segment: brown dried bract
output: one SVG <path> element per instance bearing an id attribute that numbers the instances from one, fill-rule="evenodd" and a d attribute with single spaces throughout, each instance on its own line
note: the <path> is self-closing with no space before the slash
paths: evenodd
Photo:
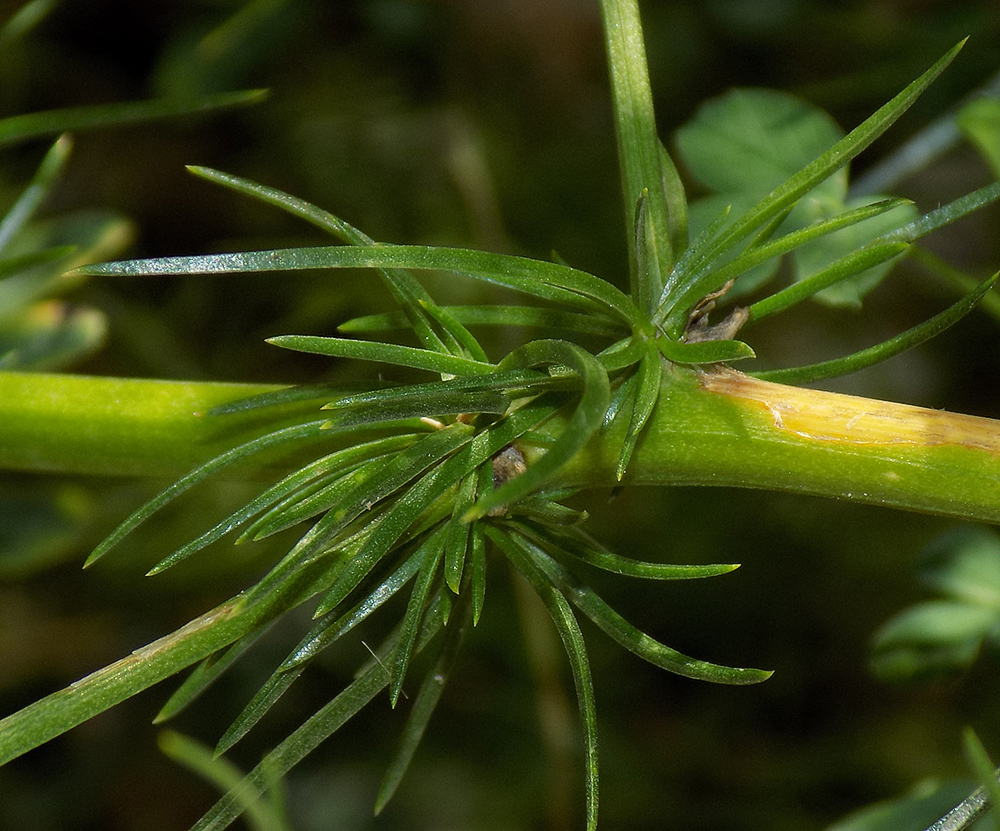
<path id="1" fill-rule="evenodd" d="M 749 310 L 744 307 L 735 307 L 720 323 L 712 325 L 708 323 L 709 313 L 714 310 L 717 300 L 730 290 L 734 282 L 733 278 L 718 290 L 707 295 L 699 301 L 689 314 L 684 333 L 684 341 L 688 343 L 706 342 L 732 339 L 746 322 L 749 316 Z"/>
<path id="2" fill-rule="evenodd" d="M 492 458 L 493 480 L 493 486 L 495 490 L 527 470 L 527 464 L 524 456 L 518 448 L 512 444 L 506 447 Z M 502 516 L 506 513 L 507 507 L 502 505 L 488 511 L 489 516 Z"/>

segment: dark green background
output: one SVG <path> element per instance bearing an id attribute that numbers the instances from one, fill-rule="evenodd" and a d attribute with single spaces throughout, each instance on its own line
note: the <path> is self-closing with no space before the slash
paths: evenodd
<path id="1" fill-rule="evenodd" d="M 570 263 L 622 284 L 628 267 L 597 0 L 292 0 L 254 4 L 261 17 L 219 29 L 242 5 L 224 0 L 65 0 L 38 29 L 0 56 L 0 110 L 5 115 L 63 106 L 264 86 L 272 93 L 262 106 L 200 118 L 78 135 L 69 171 L 47 206 L 52 213 L 94 206 L 121 211 L 137 224 L 134 257 L 326 243 L 311 227 L 187 175 L 183 164 L 208 165 L 287 190 L 338 214 L 381 241 L 482 247 L 543 257 L 555 251 Z M 922 594 L 909 569 L 919 549 L 954 522 L 810 499 L 722 489 L 583 494 L 595 534 L 630 556 L 681 562 L 743 562 L 733 575 L 696 583 L 642 584 L 595 574 L 595 586 L 633 622 L 675 647 L 708 660 L 774 668 L 773 680 L 754 688 L 710 687 L 649 668 L 585 625 L 597 688 L 602 747 L 603 829 L 819 829 L 869 802 L 899 795 L 924 778 L 966 776 L 958 733 L 968 723 L 1000 757 L 997 662 L 988 654 L 964 677 L 921 688 L 891 687 L 871 679 L 867 649 L 874 628 Z M 392 712 L 383 696 L 296 770 L 287 785 L 295 831 L 327 829 L 570 829 L 582 823 L 582 773 L 576 756 L 568 768 L 550 761 L 539 728 L 539 707 L 576 719 L 569 676 L 559 653 L 541 664 L 561 685 L 541 688 L 523 645 L 545 652 L 553 633 L 519 617 L 518 597 L 501 563 L 496 562 L 482 620 L 396 799 L 376 821 L 370 809 L 409 702 Z M 706 99 L 734 86 L 769 86 L 797 93 L 829 111 L 847 129 L 864 119 L 965 35 L 973 36 L 960 57 L 894 129 L 856 164 L 868 166 L 989 79 L 1000 65 L 1000 12 L 994 0 L 917 0 L 710 2 L 645 2 L 642 8 L 661 135 L 668 137 Z M 69 499 L 77 520 L 33 567 L 0 572 L 0 712 L 6 714 L 180 625 L 257 576 L 275 550 L 215 550 L 153 581 L 140 577 L 145 569 L 247 492 L 241 484 L 221 487 L 158 521 L 89 573 L 78 570 L 89 548 L 160 484 L 2 475 L 13 524 L 30 521 L 34 497 Z M 111 324 L 108 346 L 79 371 L 104 374 L 274 382 L 348 378 L 354 369 L 267 347 L 262 338 L 279 333 L 327 333 L 348 316 L 384 309 L 382 289 L 370 273 L 90 281 L 69 298 L 104 309 Z M 174 685 L 165 683 L 0 770 L 0 830 L 184 830 L 215 800 L 213 789 L 160 755 L 150 721 Z M 936 342 L 836 386 L 895 400 L 998 416 L 996 322 L 975 314 Z M 809 362 L 868 345 L 930 316 L 951 299 L 905 266 L 875 292 L 864 313 L 806 309 L 749 337 L 765 361 Z M 244 768 L 337 692 L 368 654 L 357 638 L 324 656 L 232 755 Z M 176 720 L 175 728 L 212 744 L 299 635 L 302 620 L 281 624 L 201 702 Z M 989 181 L 986 164 L 961 146 L 898 188 L 925 210 Z M 989 210 L 927 243 L 965 269 L 985 276 L 1000 262 L 997 213 Z M 0 197 L 9 205 L 46 149 L 40 142 L 0 150 Z M 497 299 L 456 277 L 428 280 L 437 295 L 464 302 Z M 520 335 L 486 340 L 497 357 Z M 373 645 L 392 611 L 361 637 Z M 0 3 L 4 19 L 20 4 Z"/>

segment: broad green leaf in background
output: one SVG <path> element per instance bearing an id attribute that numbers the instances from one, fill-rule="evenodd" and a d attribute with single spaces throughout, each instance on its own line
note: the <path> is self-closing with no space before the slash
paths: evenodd
<path id="1" fill-rule="evenodd" d="M 963 527 L 938 539 L 925 550 L 918 566 L 918 576 L 922 583 L 933 589 L 974 605 L 1000 612 L 1000 539 L 992 530 L 981 527 Z"/>
<path id="2" fill-rule="evenodd" d="M 998 622 L 997 611 L 971 606 L 956 601 L 936 600 L 912 606 L 892 619 L 876 633 L 871 662 L 874 672 L 884 680 L 903 681 L 923 680 L 949 676 L 971 664 L 977 656 L 983 639 Z"/>
<path id="3" fill-rule="evenodd" d="M 794 96 L 773 90 L 737 89 L 703 104 L 693 119 L 676 133 L 678 150 L 690 173 L 713 193 L 691 204 L 690 222 L 693 233 L 701 232 L 724 207 L 732 205 L 731 216 L 737 217 L 842 138 L 844 133 L 825 112 Z M 916 208 L 902 204 L 885 213 L 807 243 L 792 255 L 793 275 L 798 281 L 809 277 L 874 238 L 917 217 Z M 842 166 L 797 203 L 781 224 L 781 233 L 788 233 L 877 201 L 880 197 L 847 201 L 848 169 Z M 854 305 L 881 280 L 892 264 L 885 263 L 818 293 L 816 298 L 832 305 Z M 775 275 L 780 261 L 775 259 L 760 264 L 738 278 L 736 294 L 751 292 Z"/>
<path id="4" fill-rule="evenodd" d="M 983 528 L 961 528 L 938 539 L 925 550 L 918 566 L 918 576 L 924 584 L 943 594 L 945 598 L 919 603 L 904 610 L 889 621 L 876 633 L 872 657 L 873 670 L 883 678 L 908 681 L 953 674 L 971 665 L 984 643 L 995 647 L 1000 630 L 1000 539 L 990 530 Z"/>

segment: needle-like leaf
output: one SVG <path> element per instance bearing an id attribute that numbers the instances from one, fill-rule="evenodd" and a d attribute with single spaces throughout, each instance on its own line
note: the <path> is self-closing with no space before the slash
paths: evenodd
<path id="1" fill-rule="evenodd" d="M 365 668 L 349 686 L 305 722 L 266 756 L 243 781 L 243 785 L 258 793 L 263 793 L 274 778 L 283 776 L 352 717 L 389 683 L 382 662 L 395 646 L 396 636 L 392 635 L 376 652 L 378 659 Z M 245 799 L 240 800 L 240 794 L 231 792 L 224 797 L 195 824 L 191 831 L 222 831 L 245 811 Z M 419 652 L 440 630 L 444 622 L 441 614 L 431 610 L 425 615 L 417 646 Z"/>
<path id="2" fill-rule="evenodd" d="M 282 429 L 242 444 L 198 467 L 163 491 L 132 514 L 95 548 L 84 563 L 87 568 L 103 556 L 146 519 L 189 489 L 225 467 L 238 462 L 256 453 L 276 446 L 321 440 L 324 436 L 322 428 L 326 420 L 319 420 Z"/>
<path id="3" fill-rule="evenodd" d="M 595 310 L 605 314 L 611 310 L 629 326 L 641 319 L 634 302 L 611 284 L 592 275 L 565 265 L 520 257 L 465 249 L 378 244 L 370 246 L 328 246 L 126 261 L 84 267 L 78 272 L 91 275 L 147 276 L 176 274 L 212 274 L 336 268 L 399 268 L 449 271 L 510 288 L 545 300 L 554 301 L 588 313 Z"/>
<path id="4" fill-rule="evenodd" d="M 105 104 L 45 111 L 8 117 L 0 120 L 0 146 L 41 136 L 66 132 L 75 132 L 118 124 L 133 123 L 212 111 L 224 108 L 257 104 L 267 96 L 267 90 L 251 90 L 245 91 L 220 93 L 193 100 L 171 100 L 163 99 Z"/>
<path id="5" fill-rule="evenodd" d="M 432 586 L 438 576 L 444 552 L 444 545 L 447 534 L 447 525 L 442 525 L 436 532 L 430 535 L 420 547 L 416 555 L 420 560 L 420 567 L 403 617 L 400 624 L 397 644 L 390 657 L 389 669 L 390 673 L 389 693 L 391 706 L 396 706 L 415 645 Z"/>
<path id="6" fill-rule="evenodd" d="M 599 796 L 598 792 L 599 772 L 596 703 L 585 642 L 581 631 L 567 599 L 519 543 L 495 526 L 487 526 L 486 533 L 494 543 L 500 547 L 518 570 L 527 580 L 549 611 L 568 657 L 572 672 L 584 731 L 586 802 L 586 831 L 596 831 L 597 825 Z"/>
<path id="7" fill-rule="evenodd" d="M 485 374 L 494 371 L 494 366 L 488 363 L 420 348 L 377 342 L 327 337 L 296 335 L 269 337 L 267 342 L 280 347 L 298 351 L 329 356 L 386 363 L 444 374 Z"/>
<path id="8" fill-rule="evenodd" d="M 994 274 L 958 302 L 926 321 L 877 345 L 840 358 L 799 367 L 751 373 L 756 377 L 766 380 L 795 384 L 808 383 L 855 372 L 881 362 L 912 348 L 936 336 L 957 322 L 974 309 L 986 294 L 997 282 L 998 274 Z"/>
<path id="9" fill-rule="evenodd" d="M 718 683 L 743 685 L 757 683 L 770 677 L 772 672 L 755 669 L 726 667 L 691 658 L 655 640 L 627 622 L 595 593 L 591 588 L 578 580 L 564 567 L 539 547 L 523 536 L 510 537 L 514 546 L 519 546 L 548 579 L 600 628 L 617 642 L 633 653 L 656 666 L 686 677 Z"/>
<path id="10" fill-rule="evenodd" d="M 379 814 L 393 796 L 410 764 L 443 691 L 457 658 L 468 627 L 471 605 L 468 601 L 460 601 L 458 610 L 450 617 L 437 659 L 426 675 L 415 698 L 400 740 L 399 746 L 385 773 L 375 803 L 375 815 Z"/>

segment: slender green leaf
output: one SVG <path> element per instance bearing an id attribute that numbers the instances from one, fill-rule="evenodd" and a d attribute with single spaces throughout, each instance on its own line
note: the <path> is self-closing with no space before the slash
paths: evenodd
<path id="1" fill-rule="evenodd" d="M 37 112 L 10 117 L 0 120 L 0 146 L 41 136 L 66 132 L 78 132 L 88 129 L 126 123 L 134 123 L 199 113 L 225 108 L 255 104 L 260 102 L 268 95 L 266 90 L 243 91 L 220 93 L 193 100 L 155 100 L 115 103 Z"/>
<path id="2" fill-rule="evenodd" d="M 586 314 L 532 306 L 498 306 L 444 306 L 439 309 L 464 325 L 541 328 L 549 332 L 565 332 L 612 337 L 624 334 L 627 330 L 620 320 L 595 313 Z M 409 324 L 403 312 L 390 312 L 354 318 L 339 325 L 338 330 L 347 333 L 367 333 L 389 331 L 405 328 Z"/>
<path id="3" fill-rule="evenodd" d="M 672 255 L 665 227 L 658 228 L 648 202 L 650 192 L 645 188 L 638 198 L 635 209 L 634 230 L 633 238 L 635 269 L 637 275 L 635 292 L 641 297 L 641 305 L 652 315 L 654 301 L 661 293 L 664 281 L 663 273 L 670 268 L 669 259 Z M 662 237 L 657 236 L 659 231 L 665 232 Z"/>
<path id="4" fill-rule="evenodd" d="M 207 415 L 214 416 L 227 415 L 268 408 L 290 407 L 295 408 L 307 402 L 314 402 L 318 406 L 338 395 L 344 395 L 348 393 L 344 385 L 324 384 L 314 384 L 283 387 L 222 404 L 210 409 Z M 363 391 L 371 391 L 371 383 L 365 383 Z"/>
<path id="5" fill-rule="evenodd" d="M 268 631 L 269 626 L 263 626 L 248 633 L 221 652 L 207 658 L 196 668 L 167 701 L 153 719 L 154 724 L 163 722 L 173 717 L 185 708 L 203 692 L 229 668 L 264 634 Z"/>
<path id="6" fill-rule="evenodd" d="M 637 308 L 628 297 L 609 283 L 585 272 L 562 265 L 528 258 L 465 249 L 376 244 L 371 246 L 329 246 L 126 261 L 83 267 L 79 273 L 94 275 L 153 276 L 176 274 L 211 274 L 337 268 L 378 268 L 382 267 L 450 271 L 578 308 L 586 312 L 597 310 L 614 313 L 630 325 L 639 319 Z"/>
<path id="7" fill-rule="evenodd" d="M 732 204 L 727 204 L 708 221 L 689 246 L 682 253 L 674 269 L 674 274 L 683 275 L 702 272 L 705 264 L 713 250 L 712 243 L 729 220 L 733 208 Z M 661 295 L 657 315 L 658 319 L 664 320 L 671 307 L 668 303 L 671 287 L 677 278 L 671 276 Z"/>
<path id="8" fill-rule="evenodd" d="M 485 374 L 494 371 L 495 367 L 491 364 L 420 348 L 377 342 L 315 336 L 286 335 L 268 338 L 267 342 L 282 348 L 334 357 L 380 362 L 445 374 Z"/>
<path id="9" fill-rule="evenodd" d="M 656 338 L 656 346 L 662 355 L 673 363 L 686 364 L 703 364 L 727 362 L 755 357 L 755 353 L 746 343 L 736 340 L 697 341 L 690 343 L 673 340 L 664 336 Z"/>
<path id="10" fill-rule="evenodd" d="M 422 562 L 419 550 L 404 558 L 402 563 L 386 578 L 349 611 L 334 620 L 327 616 L 316 621 L 311 631 L 295 648 L 278 669 L 278 673 L 284 673 L 301 665 L 310 660 L 365 619 L 393 596 L 419 571 Z"/>
<path id="11" fill-rule="evenodd" d="M 996 177 L 1000 179 L 1000 100 L 995 96 L 977 96 L 963 106 L 955 120 L 964 135 L 978 150 L 990 165 Z"/>
<path id="12" fill-rule="evenodd" d="M 843 357 L 818 363 L 785 369 L 751 373 L 756 377 L 766 380 L 792 384 L 806 383 L 843 375 L 863 369 L 895 356 L 936 336 L 957 322 L 970 312 L 996 283 L 999 274 L 994 274 L 963 299 L 926 321 L 877 345 Z"/>
<path id="13" fill-rule="evenodd" d="M 342 501 L 324 515 L 250 592 L 250 599 L 264 598 L 274 585 L 283 581 L 289 573 L 300 568 L 322 554 L 332 538 L 352 521 L 425 470 L 471 441 L 471 429 L 460 423 L 429 434 L 414 446 L 398 454 L 390 465 L 380 470 L 379 475 L 366 478 Z M 408 491 L 407 503 L 411 499 L 421 480 Z M 373 535 L 384 523 L 384 519 L 373 529 Z M 373 562 L 359 576 L 366 574 Z M 393 540 L 403 533 L 404 527 Z M 381 543 L 372 543 L 377 548 Z M 356 554 L 355 561 L 361 556 Z"/>
<path id="14" fill-rule="evenodd" d="M 373 660 L 350 685 L 297 729 L 265 757 L 243 781 L 257 793 L 263 793 L 273 778 L 283 776 L 372 700 L 389 682 L 382 664 Z M 230 792 L 202 817 L 190 831 L 222 831 L 244 812 L 245 806 L 239 794 Z M 441 629 L 443 622 L 441 615 L 430 612 L 425 616 L 418 644 L 418 652 Z M 384 660 L 394 646 L 396 636 L 391 636 L 377 651 L 380 660 Z"/>
<path id="15" fill-rule="evenodd" d="M 444 572 L 446 584 L 454 593 L 458 594 L 462 581 L 469 540 L 471 525 L 462 521 L 463 514 L 475 502 L 479 473 L 476 471 L 466 476 L 459 488 L 452 515 L 448 523 L 448 530 L 445 545 L 445 559 Z"/>
<path id="16" fill-rule="evenodd" d="M 587 520 L 589 516 L 587 512 L 574 509 L 547 498 L 537 497 L 525 497 L 507 511 L 510 516 L 524 517 L 548 525 L 580 525 Z"/>
<path id="17" fill-rule="evenodd" d="M 391 655 L 389 664 L 390 678 L 389 692 L 391 707 L 396 706 L 415 645 L 432 587 L 439 572 L 443 557 L 447 526 L 443 525 L 440 529 L 430 535 L 420 547 L 417 555 L 420 559 L 420 568 L 409 599 L 406 610 L 399 627 L 399 635 L 396 646 Z"/>
<path id="18" fill-rule="evenodd" d="M 606 372 L 611 373 L 626 369 L 639 361 L 645 353 L 645 339 L 637 336 L 633 336 L 623 339 L 603 350 L 595 356 Z"/>
<path id="19" fill-rule="evenodd" d="M 537 593 L 552 617 L 569 660 L 574 681 L 584 732 L 586 802 L 586 829 L 596 831 L 598 812 L 599 792 L 598 745 L 596 703 L 585 642 L 581 631 L 567 599 L 527 552 L 521 544 L 495 526 L 487 525 L 486 534 L 508 557 Z"/>
<path id="20" fill-rule="evenodd" d="M 573 527 L 555 528 L 549 525 L 543 527 L 516 521 L 513 526 L 521 533 L 545 549 L 568 555 L 576 560 L 612 573 L 629 577 L 660 580 L 695 579 L 716 576 L 728 573 L 738 568 L 738 564 L 718 564 L 692 565 L 648 562 L 628 558 L 611 551 L 580 528 Z"/>
<path id="21" fill-rule="evenodd" d="M 474 626 L 478 624 L 484 604 L 486 583 L 486 568 L 485 527 L 483 523 L 477 522 L 470 525 L 470 536 L 469 555 L 471 575 L 470 580 L 472 599 L 472 618 Z"/>
<path id="22" fill-rule="evenodd" d="M 611 399 L 602 424 L 602 431 L 608 430 L 628 403 L 632 403 L 639 376 L 639 372 L 635 371 L 627 374 L 620 382 Z"/>
<path id="23" fill-rule="evenodd" d="M 365 459 L 403 450 L 411 446 L 419 436 L 408 434 L 400 436 L 392 436 L 363 443 L 328 454 L 285 477 L 197 538 L 178 549 L 174 556 L 179 560 L 204 548 L 268 508 L 322 476 L 327 476 Z M 166 561 L 153 569 L 158 572 Z"/>
<path id="24" fill-rule="evenodd" d="M 22 5 L 14 14 L 9 17 L 0 29 L 0 48 L 6 49 L 26 34 L 43 20 L 51 11 L 59 0 L 30 0 Z"/>
<path id="25" fill-rule="evenodd" d="M 898 241 L 876 241 L 841 258 L 826 268 L 813 275 L 767 297 L 750 306 L 750 320 L 754 321 L 787 309 L 814 294 L 839 282 L 899 256 L 909 249 L 909 243 Z"/>
<path id="26" fill-rule="evenodd" d="M 965 195 L 920 217 L 905 225 L 886 234 L 881 238 L 891 241 L 912 242 L 961 218 L 997 200 L 1000 196 L 1000 182 L 996 182 Z"/>
<path id="27" fill-rule="evenodd" d="M 244 529 L 236 540 L 237 545 L 250 540 L 261 540 L 328 511 L 340 505 L 353 494 L 377 481 L 394 463 L 393 454 L 385 454 L 373 458 L 362 460 L 325 476 L 308 486 L 289 494 L 276 503 Z M 347 523 L 354 517 L 347 517 Z"/>
<path id="28" fill-rule="evenodd" d="M 0 319 L 8 326 L 22 322 L 25 311 L 29 306 L 52 292 L 53 285 L 69 264 L 69 259 L 77 250 L 71 246 L 60 246 L 0 260 Z"/>
<path id="29" fill-rule="evenodd" d="M 465 355 L 479 361 L 488 362 L 488 357 L 478 342 L 464 326 L 455 318 L 432 302 L 427 300 L 422 300 L 418 303 L 428 316 L 432 318 L 451 339 L 453 353 Z"/>
<path id="30" fill-rule="evenodd" d="M 212 459 L 181 478 L 133 513 L 96 547 L 83 564 L 87 568 L 103 556 L 146 519 L 189 489 L 225 467 L 240 461 L 262 450 L 285 444 L 320 440 L 325 438 L 322 428 L 326 420 L 320 420 L 281 429 L 244 443 Z"/>
<path id="31" fill-rule="evenodd" d="M 375 241 L 362 232 L 331 213 L 282 191 L 262 185 L 240 177 L 203 167 L 189 166 L 188 170 L 196 175 L 245 195 L 258 199 L 307 221 L 347 243 L 364 246 L 374 245 Z M 431 325 L 426 313 L 433 304 L 429 295 L 413 276 L 401 269 L 377 269 L 378 273 L 394 298 L 402 307 L 402 313 L 408 324 L 412 327 L 425 348 L 445 353 L 460 354 L 455 348 L 458 344 L 453 340 L 447 345 Z"/>
<path id="32" fill-rule="evenodd" d="M 384 775 L 375 803 L 375 814 L 379 815 L 394 794 L 407 770 L 426 729 L 457 659 L 468 628 L 471 606 L 469 602 L 460 600 L 460 606 L 457 614 L 449 620 L 439 654 L 434 664 L 425 676 L 414 702 L 402 734 L 399 746 Z"/>
<path id="33" fill-rule="evenodd" d="M 689 242 L 688 231 L 688 213 L 687 200 L 682 180 L 674 163 L 662 141 L 659 145 L 660 165 L 662 176 L 662 188 L 665 196 L 671 247 L 674 256 L 685 250 Z"/>
<path id="34" fill-rule="evenodd" d="M 660 354 L 655 344 L 651 343 L 646 354 L 640 362 L 636 372 L 638 380 L 629 424 L 625 434 L 616 470 L 616 477 L 619 482 L 624 476 L 637 441 L 650 416 L 658 398 L 662 374 Z"/>
<path id="35" fill-rule="evenodd" d="M 439 389 L 433 392 L 425 392 L 423 396 L 411 388 L 400 388 L 393 390 L 384 390 L 370 396 L 368 401 L 362 402 L 357 398 L 345 405 L 340 401 L 331 402 L 323 407 L 331 412 L 330 424 L 340 426 L 366 426 L 375 425 L 383 421 L 398 421 L 402 419 L 417 418 L 431 419 L 435 417 L 483 414 L 503 414 L 510 406 L 513 398 L 504 391 L 492 389 Z M 474 376 L 478 378 L 489 378 L 492 376 Z"/>
<path id="36" fill-rule="evenodd" d="M 530 558 L 572 603 L 591 619 L 594 623 L 619 644 L 655 666 L 686 677 L 718 683 L 742 685 L 760 682 L 770 677 L 772 672 L 755 669 L 726 667 L 691 658 L 655 640 L 627 622 L 590 588 L 576 579 L 569 571 L 527 538 L 519 536 L 514 544 L 520 544 Z"/>
<path id="37" fill-rule="evenodd" d="M 963 731 L 963 748 L 965 756 L 976 776 L 982 784 L 993 806 L 1000 806 L 1000 771 L 990 758 L 986 750 L 972 728 L 966 727 Z"/>
<path id="38" fill-rule="evenodd" d="M 346 414 L 348 423 L 376 423 L 380 421 L 450 415 L 485 413 L 501 414 L 506 411 L 512 399 L 543 391 L 558 384 L 548 374 L 527 370 L 515 370 L 481 375 L 451 378 L 444 381 L 363 392 L 340 396 L 326 403 L 322 409 L 333 412 L 332 420 L 339 424 L 345 423 L 337 416 L 342 412 Z"/>
<path id="39" fill-rule="evenodd" d="M 732 279 L 771 259 L 795 250 L 810 242 L 909 204 L 909 200 L 892 198 L 869 204 L 845 211 L 831 218 L 819 221 L 770 241 L 748 247 L 732 261 L 713 272 L 715 288 L 719 288 Z M 657 321 L 662 322 L 668 310 L 662 306 Z"/>
<path id="40" fill-rule="evenodd" d="M 312 629 L 259 689 L 221 737 L 216 747 L 217 755 L 226 752 L 249 732 L 280 698 L 301 674 L 310 660 L 321 651 L 332 644 L 366 618 L 404 586 L 419 570 L 420 558 L 414 555 L 405 559 L 401 565 L 363 600 L 352 609 L 336 619 L 327 618 L 316 621 Z"/>
<path id="41" fill-rule="evenodd" d="M 32 180 L 0 222 L 0 250 L 6 247 L 10 241 L 33 215 L 64 168 L 72 149 L 72 139 L 67 135 L 63 135 L 54 143 L 45 156 Z"/>

